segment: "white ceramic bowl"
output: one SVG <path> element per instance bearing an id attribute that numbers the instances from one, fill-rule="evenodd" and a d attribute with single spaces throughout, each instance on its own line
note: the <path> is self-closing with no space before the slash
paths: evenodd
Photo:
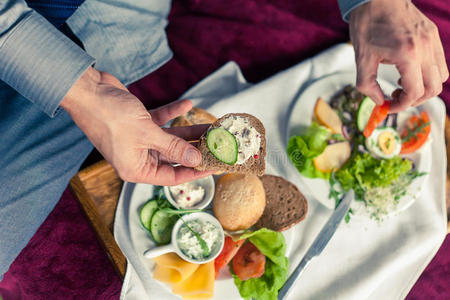
<path id="1" fill-rule="evenodd" d="M 223 248 L 225 235 L 222 227 L 218 220 L 213 216 L 208 213 L 204 212 L 198 212 L 196 213 L 186 214 L 176 222 L 173 228 L 171 236 L 171 243 L 167 245 L 156 247 L 149 249 L 144 252 L 144 256 L 147 258 L 153 258 L 170 252 L 174 252 L 179 255 L 182 259 L 191 263 L 199 264 L 203 264 L 209 262 L 213 260 L 219 255 Z M 193 220 L 198 220 L 207 221 L 211 223 L 216 226 L 219 230 L 219 245 L 215 248 L 213 253 L 206 259 L 200 260 L 196 260 L 189 257 L 184 254 L 181 250 L 178 244 L 177 237 L 179 231 L 184 223 Z"/>
<path id="2" fill-rule="evenodd" d="M 171 204 L 175 207 L 179 209 L 202 209 L 208 206 L 211 202 L 214 196 L 215 190 L 215 184 L 214 179 L 212 175 L 192 181 L 192 183 L 196 183 L 204 188 L 205 194 L 202 200 L 196 204 L 190 207 L 185 208 L 180 206 L 175 200 L 172 195 L 170 191 L 169 186 L 164 186 L 163 190 L 166 197 Z"/>

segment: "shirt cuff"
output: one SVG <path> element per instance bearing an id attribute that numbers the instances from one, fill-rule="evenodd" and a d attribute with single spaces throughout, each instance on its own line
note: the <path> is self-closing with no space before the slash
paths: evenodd
<path id="1" fill-rule="evenodd" d="M 0 49 L 0 79 L 5 82 L 35 104 L 42 110 L 51 117 L 55 115 L 62 100 L 72 86 L 95 60 L 68 38 L 60 32 L 44 18 L 39 14 L 33 11 L 18 23 L 8 35 Z"/>
<path id="2" fill-rule="evenodd" d="M 343 20 L 346 22 L 349 22 L 349 15 L 352 10 L 360 6 L 361 5 L 366 3 L 370 1 L 371 0 L 338 0 L 338 2 Z"/>
<path id="3" fill-rule="evenodd" d="M 109 73 L 115 76 L 125 85 L 135 82 L 158 68 L 169 60 L 173 56 L 167 41 L 165 29 L 168 22 L 167 18 L 170 8 L 170 1 L 151 1 L 145 0 L 123 1 L 118 0 L 113 2 L 89 0 L 83 3 L 66 22 L 76 36 L 81 40 L 86 51 L 96 58 L 95 68 Z"/>

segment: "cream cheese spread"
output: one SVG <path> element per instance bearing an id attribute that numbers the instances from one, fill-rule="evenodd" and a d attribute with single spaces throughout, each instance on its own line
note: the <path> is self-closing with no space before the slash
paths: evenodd
<path id="1" fill-rule="evenodd" d="M 180 208 L 189 208 L 197 204 L 203 200 L 205 195 L 205 189 L 200 185 L 194 182 L 188 182 L 179 185 L 168 187 L 174 201 L 179 205 Z"/>
<path id="2" fill-rule="evenodd" d="M 250 157 L 254 157 L 259 154 L 261 141 L 261 136 L 255 128 L 251 126 L 248 118 L 237 116 L 232 116 L 227 118 L 221 122 L 220 126 L 228 131 L 235 136 L 236 140 L 238 144 L 238 158 L 235 164 L 244 164 Z"/>
<path id="3" fill-rule="evenodd" d="M 203 259 L 207 259 L 210 255 L 216 252 L 216 248 L 220 246 L 220 241 L 221 233 L 220 229 L 213 224 L 207 221 L 199 220 L 193 220 L 189 221 L 182 225 L 177 235 L 177 242 L 180 249 L 185 255 L 192 259 L 199 260 Z M 204 250 L 200 244 L 198 239 L 192 231 L 198 233 L 200 237 L 204 240 L 209 251 L 209 256 L 205 257 Z"/>

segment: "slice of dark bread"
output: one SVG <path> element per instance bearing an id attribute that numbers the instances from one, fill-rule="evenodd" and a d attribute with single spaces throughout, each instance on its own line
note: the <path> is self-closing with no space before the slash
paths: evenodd
<path id="1" fill-rule="evenodd" d="M 208 130 L 201 136 L 198 148 L 202 155 L 202 161 L 200 165 L 194 168 L 197 170 L 212 170 L 230 173 L 252 174 L 260 176 L 264 175 L 265 169 L 266 141 L 265 134 L 265 129 L 260 120 L 250 114 L 242 113 L 233 113 L 231 114 L 226 114 L 211 125 Z M 207 133 L 210 129 L 220 127 L 221 122 L 226 119 L 235 116 L 248 118 L 252 127 L 254 127 L 261 137 L 260 148 L 256 158 L 251 156 L 245 163 L 241 164 L 228 165 L 220 161 L 216 158 L 213 155 L 209 150 L 206 144 L 206 137 Z"/>
<path id="2" fill-rule="evenodd" d="M 184 115 L 178 117 L 174 119 L 170 127 L 189 126 L 200 124 L 209 124 L 214 122 L 218 119 L 211 114 L 203 109 L 196 107 L 194 107 Z"/>
<path id="3" fill-rule="evenodd" d="M 265 175 L 260 178 L 263 184 L 266 196 L 266 205 L 262 216 L 255 225 L 256 228 L 262 228 L 264 227 L 276 231 L 283 231 L 288 229 L 300 222 L 305 218 L 308 210 L 308 204 L 306 199 L 295 185 L 281 177 L 270 175 Z"/>

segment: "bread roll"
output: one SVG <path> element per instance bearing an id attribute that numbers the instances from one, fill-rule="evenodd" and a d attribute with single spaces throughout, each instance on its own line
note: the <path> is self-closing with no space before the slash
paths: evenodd
<path id="1" fill-rule="evenodd" d="M 266 203 L 264 188 L 260 179 L 256 175 L 234 174 L 226 174 L 219 179 L 216 185 L 216 190 L 213 202 L 213 212 L 225 230 L 232 231 L 244 230 L 249 228 L 256 223 L 263 213 Z"/>

